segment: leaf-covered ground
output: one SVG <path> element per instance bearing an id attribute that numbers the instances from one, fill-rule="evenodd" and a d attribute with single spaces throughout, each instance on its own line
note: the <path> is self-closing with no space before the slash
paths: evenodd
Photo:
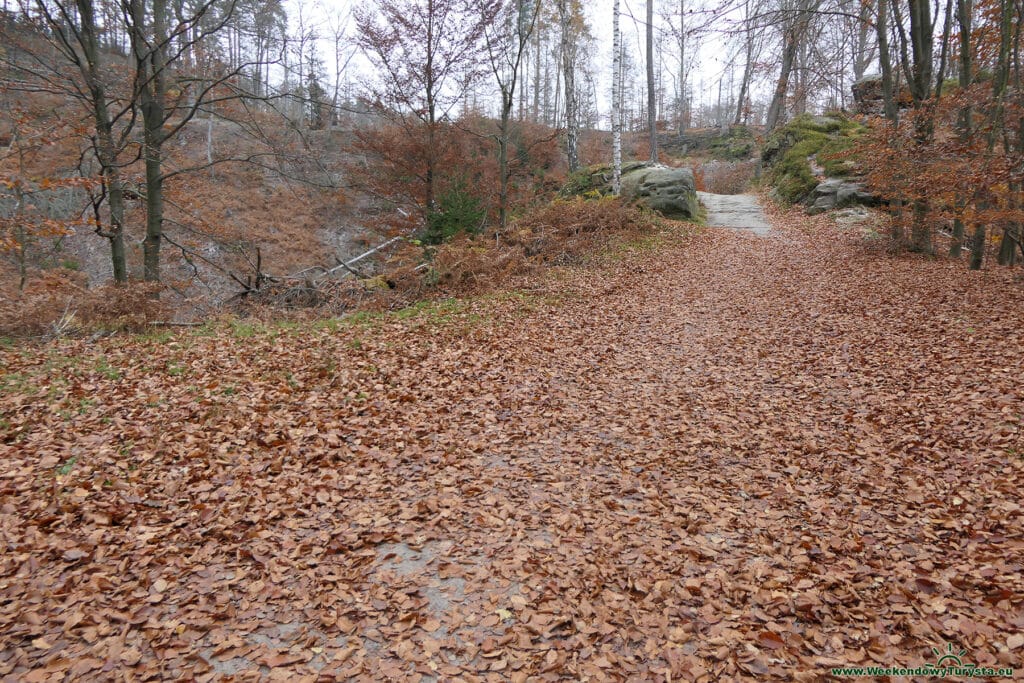
<path id="1" fill-rule="evenodd" d="M 1005 272 L 968 273 L 958 264 L 886 257 L 827 224 L 775 216 L 777 230 L 764 239 L 719 230 L 622 255 L 536 283 L 535 289 L 316 326 L 221 324 L 195 332 L 5 349 L 0 404 L 0 676 L 5 680 L 564 680 L 818 680 L 839 665 L 915 666 L 936 661 L 931 648 L 954 643 L 972 664 L 1024 666 L 1024 545 L 1020 489 L 1024 467 L 1024 350 L 1021 283 Z"/>

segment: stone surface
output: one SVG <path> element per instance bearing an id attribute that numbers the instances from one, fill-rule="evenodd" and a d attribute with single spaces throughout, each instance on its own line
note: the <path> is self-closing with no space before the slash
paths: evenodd
<path id="1" fill-rule="evenodd" d="M 698 205 L 693 172 L 687 168 L 677 168 L 643 165 L 623 172 L 621 179 L 621 194 L 669 218 L 678 219 L 691 219 L 697 214 Z"/>
<path id="2" fill-rule="evenodd" d="M 736 195 L 724 195 L 702 192 L 698 192 L 699 201 L 707 208 L 707 226 L 712 227 L 718 227 L 744 230 L 760 236 L 767 235 L 770 230 L 770 225 L 756 196 L 746 194 Z"/>
<path id="3" fill-rule="evenodd" d="M 698 210 L 694 176 L 691 169 L 655 165 L 648 162 L 631 161 L 621 164 L 621 195 L 627 199 L 646 206 L 669 218 L 684 220 L 695 217 Z M 589 168 L 572 175 L 562 191 L 563 196 L 583 195 L 608 195 L 612 193 L 612 168 L 606 164 Z"/>
<path id="4" fill-rule="evenodd" d="M 873 206 L 878 204 L 878 198 L 866 191 L 863 184 L 841 179 L 829 179 L 817 185 L 806 201 L 808 214 L 815 215 L 834 209 L 858 205 Z"/>

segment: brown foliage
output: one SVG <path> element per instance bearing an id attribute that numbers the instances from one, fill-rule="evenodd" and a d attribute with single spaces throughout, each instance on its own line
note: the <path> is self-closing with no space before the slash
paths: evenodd
<path id="1" fill-rule="evenodd" d="M 745 161 L 711 161 L 701 164 L 694 169 L 695 179 L 697 183 L 697 189 L 718 194 L 741 194 L 749 190 L 754 179 L 756 168 L 760 163 L 759 159 Z"/>
<path id="2" fill-rule="evenodd" d="M 868 168 L 867 183 L 874 193 L 890 202 L 902 201 L 906 206 L 918 201 L 927 208 L 926 221 L 930 229 L 959 219 L 969 226 L 979 223 L 1006 230 L 1024 221 L 1024 204 L 1021 200 L 1020 187 L 1024 179 L 1023 151 L 1013 143 L 1020 138 L 1021 103 L 1010 101 L 1005 106 L 1006 127 L 992 138 L 991 122 L 985 118 L 991 110 L 990 83 L 981 83 L 907 111 L 897 128 L 882 119 L 872 119 L 870 140 L 858 153 L 861 164 Z M 958 129 L 958 118 L 966 106 L 973 109 L 976 127 L 971 136 L 964 140 Z M 898 235 L 908 233 L 915 219 L 914 211 L 907 209 L 891 214 Z M 934 131 L 928 136 L 921 131 Z"/>
<path id="3" fill-rule="evenodd" d="M 354 130 L 353 153 L 347 165 L 349 179 L 356 188 L 377 199 L 382 211 L 380 218 L 396 232 L 409 232 L 421 226 L 426 214 L 425 198 L 427 158 L 433 156 L 436 166 L 436 188 L 438 197 L 453 183 L 462 182 L 473 188 L 474 194 L 483 201 L 493 221 L 497 212 L 499 180 L 496 146 L 491 136 L 496 132 L 496 122 L 481 116 L 466 116 L 455 124 L 436 124 L 432 148 L 422 127 L 409 128 L 385 122 Z M 554 194 L 564 181 L 566 169 L 555 131 L 545 126 L 526 122 L 515 122 L 510 137 L 510 204 L 514 207 L 529 206 Z"/>
<path id="4" fill-rule="evenodd" d="M 1022 476 L 1021 298 L 1007 296 L 1011 273 L 997 271 L 971 280 L 969 296 L 957 263 L 866 255 L 850 234 L 795 214 L 783 216 L 765 240 L 716 230 L 664 249 L 528 282 L 532 290 L 326 327 L 217 329 L 220 334 L 62 341 L 39 348 L 0 349 L 0 536 L 0 675 L 11 680 L 409 680 L 612 681 L 821 680 L 836 666 L 920 666 L 951 642 L 982 667 L 1020 664 Z"/>
<path id="5" fill-rule="evenodd" d="M 84 277 L 79 273 L 62 270 L 51 270 L 30 281 L 24 292 L 20 294 L 13 292 L 0 293 L 0 335 L 14 337 L 82 334 L 99 330 L 108 331 L 140 331 L 153 321 L 163 319 L 167 314 L 166 306 L 152 296 L 160 290 L 160 285 L 137 283 L 124 287 L 107 285 L 91 289 L 84 288 Z"/>
<path id="6" fill-rule="evenodd" d="M 534 210 L 512 223 L 506 233 L 498 236 L 462 237 L 439 247 L 433 255 L 430 268 L 424 279 L 416 280 L 397 275 L 393 279 L 422 292 L 437 284 L 444 292 L 460 294 L 490 289 L 506 283 L 514 276 L 526 274 L 542 266 L 550 265 L 561 266 L 579 263 L 603 241 L 614 235 L 621 236 L 648 232 L 659 226 L 659 219 L 653 214 L 614 197 L 590 200 L 577 198 L 555 200 Z"/>

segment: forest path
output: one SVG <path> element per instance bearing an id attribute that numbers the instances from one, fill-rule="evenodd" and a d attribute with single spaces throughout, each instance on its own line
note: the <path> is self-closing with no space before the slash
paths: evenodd
<path id="1" fill-rule="evenodd" d="M 966 273 L 958 262 L 887 258 L 823 219 L 772 215 L 773 230 L 763 239 L 715 228 L 687 237 L 672 233 L 642 252 L 614 251 L 596 265 L 557 269 L 520 290 L 313 325 L 266 325 L 244 320 L 175 335 L 62 341 L 37 349 L 0 348 L 0 540 L 0 680 L 144 678 L 303 680 L 822 680 L 833 665 L 919 666 L 950 641 L 983 666 L 1021 665 L 1022 542 L 1024 307 L 1009 272 Z"/>
<path id="2" fill-rule="evenodd" d="M 746 230 L 756 235 L 763 236 L 768 234 L 771 226 L 758 197 L 752 194 L 725 195 L 702 192 L 697 192 L 698 198 L 707 210 L 706 224 L 710 227 L 719 227 Z"/>

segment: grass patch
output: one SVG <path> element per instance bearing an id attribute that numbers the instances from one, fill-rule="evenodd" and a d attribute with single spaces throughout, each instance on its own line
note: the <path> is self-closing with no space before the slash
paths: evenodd
<path id="1" fill-rule="evenodd" d="M 254 337 L 257 334 L 258 328 L 256 324 L 236 319 L 230 321 L 230 332 L 233 337 L 237 339 L 245 339 Z"/>
<path id="2" fill-rule="evenodd" d="M 113 380 L 120 379 L 121 375 L 121 371 L 117 368 L 110 365 L 105 358 L 101 358 L 95 365 L 95 371 L 107 379 Z"/>
<path id="3" fill-rule="evenodd" d="M 56 471 L 56 476 L 66 476 L 72 471 L 74 467 L 77 462 L 77 456 L 73 456 L 63 463 Z"/>
<path id="4" fill-rule="evenodd" d="M 141 340 L 150 342 L 154 344 L 164 345 L 170 342 L 174 336 L 172 332 L 167 330 L 161 330 L 157 331 L 151 331 L 140 334 L 139 337 Z"/>
<path id="5" fill-rule="evenodd" d="M 25 393 L 33 394 L 35 393 L 30 384 L 30 377 L 24 373 L 15 372 L 6 374 L 0 377 L 0 393 L 6 394 Z"/>

